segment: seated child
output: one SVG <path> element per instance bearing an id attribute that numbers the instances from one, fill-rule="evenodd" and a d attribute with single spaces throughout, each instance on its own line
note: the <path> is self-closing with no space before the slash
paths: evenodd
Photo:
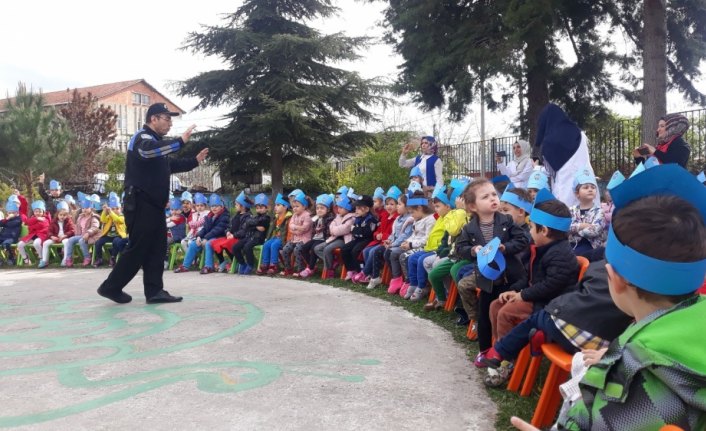
<path id="1" fill-rule="evenodd" d="M 199 274 L 209 274 L 215 271 L 213 264 L 213 248 L 210 246 L 213 240 L 224 236 L 229 223 L 229 213 L 225 206 L 223 201 L 219 195 L 214 193 L 209 198 L 210 213 L 206 216 L 203 226 L 199 230 L 195 240 L 190 243 L 182 264 L 173 271 L 176 273 L 188 272 L 193 264 L 199 252 L 204 248 L 204 265 Z"/>
<path id="2" fill-rule="evenodd" d="M 124 216 L 121 212 L 121 204 L 117 195 L 111 195 L 106 206 L 104 203 L 100 218 L 102 225 L 102 235 L 96 242 L 94 248 L 95 259 L 93 267 L 100 267 L 103 263 L 103 246 L 107 243 L 113 244 L 110 250 L 110 268 L 115 265 L 118 254 L 124 249 L 127 244 L 127 230 Z"/>
<path id="3" fill-rule="evenodd" d="M 25 249 L 27 243 L 31 241 L 37 253 L 37 256 L 42 256 L 42 243 L 47 240 L 49 236 L 49 228 L 50 220 L 47 215 L 44 201 L 39 200 L 33 202 L 31 206 L 33 212 L 33 216 L 27 220 L 28 234 L 18 241 L 17 248 L 22 260 L 25 265 L 30 265 L 31 263 Z"/>
<path id="4" fill-rule="evenodd" d="M 0 264 L 7 264 L 11 266 L 15 264 L 15 257 L 11 246 L 18 242 L 22 224 L 22 220 L 19 214 L 19 203 L 13 200 L 8 199 L 4 209 L 7 211 L 6 217 L 0 221 L 0 246 L 4 251 L 5 260 L 0 259 Z"/>
<path id="5" fill-rule="evenodd" d="M 281 251 L 283 259 L 284 269 L 279 275 L 287 276 L 302 272 L 305 267 L 305 263 L 301 256 L 301 251 L 304 245 L 311 240 L 313 232 L 313 224 L 311 215 L 308 210 L 311 205 L 310 199 L 300 189 L 292 196 L 292 208 L 293 214 L 289 220 L 288 229 L 291 237 L 284 246 Z M 295 257 L 295 268 L 291 267 L 292 252 Z"/>
<path id="6" fill-rule="evenodd" d="M 597 192 L 597 185 L 595 177 L 590 172 L 590 170 L 586 169 L 578 172 L 574 179 L 574 191 L 576 196 L 579 201 L 579 204 L 570 208 L 572 221 L 571 221 L 569 241 L 576 255 L 583 256 L 592 250 L 603 246 L 606 235 L 605 226 L 605 218 L 602 209 L 595 204 L 595 200 Z"/>
<path id="7" fill-rule="evenodd" d="M 312 275 L 315 271 L 316 262 L 318 258 L 314 250 L 317 245 L 325 243 L 325 241 L 329 236 L 329 226 L 335 217 L 331 209 L 333 202 L 333 195 L 323 194 L 317 197 L 316 202 L 316 215 L 313 222 L 312 236 L 311 240 L 307 241 L 299 250 L 297 259 L 305 263 L 306 267 L 298 273 L 293 274 L 294 277 L 299 277 L 306 278 Z"/>
<path id="8" fill-rule="evenodd" d="M 402 283 L 402 271 L 399 256 L 405 251 L 401 249 L 401 244 L 406 241 L 412 235 L 414 221 L 406 205 L 408 197 L 402 193 L 397 200 L 396 210 L 399 215 L 393 224 L 392 231 L 387 240 L 383 242 L 384 250 L 378 250 L 373 256 L 374 262 L 377 262 L 376 269 L 370 276 L 377 276 L 371 279 L 371 283 L 374 283 L 371 289 L 382 283 L 382 279 L 380 276 L 381 269 L 383 262 L 389 266 L 392 279 L 398 278 L 400 287 Z"/>
<path id="9" fill-rule="evenodd" d="M 165 270 L 169 267 L 169 263 L 171 251 L 171 245 L 175 243 L 181 245 L 181 242 L 186 238 L 187 222 L 187 218 L 182 214 L 183 208 L 182 201 L 178 198 L 171 198 L 169 201 L 169 214 L 165 220 L 167 231 L 166 241 L 167 245 L 164 262 L 164 266 Z"/>
<path id="10" fill-rule="evenodd" d="M 245 232 L 245 236 L 235 244 L 231 250 L 232 254 L 238 263 L 238 273 L 244 275 L 250 275 L 257 265 L 257 260 L 254 254 L 254 247 L 263 244 L 270 226 L 270 217 L 268 214 L 268 208 L 269 200 L 267 196 L 261 193 L 255 197 L 254 201 L 256 214 L 247 219 L 244 226 Z"/>
<path id="11" fill-rule="evenodd" d="M 323 262 L 323 270 L 322 275 L 325 274 L 327 278 L 334 278 L 334 273 L 333 263 L 335 250 L 342 247 L 353 238 L 351 232 L 355 217 L 353 212 L 353 204 L 348 196 L 342 194 L 336 202 L 337 214 L 329 225 L 329 235 L 324 242 L 314 247 L 314 252 Z"/>
<path id="12" fill-rule="evenodd" d="M 463 194 L 467 209 L 473 213 L 473 217 L 468 224 L 464 226 L 456 243 L 456 249 L 459 257 L 477 263 L 478 252 L 495 237 L 499 239 L 498 251 L 504 256 L 506 263 L 504 274 L 494 280 L 489 279 L 477 271 L 477 265 L 472 273 L 459 280 L 458 290 L 463 306 L 469 318 L 476 320 L 479 346 L 480 352 L 474 362 L 476 366 L 482 366 L 481 360 L 486 351 L 492 347 L 491 340 L 490 303 L 505 291 L 526 283 L 526 273 L 516 255 L 528 247 L 528 239 L 521 227 L 514 224 L 512 217 L 499 213 L 500 201 L 494 185 L 489 180 L 479 179 L 468 185 Z M 480 294 L 476 293 L 479 288 Z"/>
<path id="13" fill-rule="evenodd" d="M 279 258 L 279 252 L 283 244 L 286 243 L 288 236 L 288 226 L 292 213 L 290 210 L 290 203 L 284 199 L 282 195 L 278 194 L 275 199 L 274 216 L 274 227 L 270 233 L 269 237 L 264 243 L 262 247 L 261 266 L 256 270 L 257 275 L 265 275 L 263 274 L 273 275 L 278 272 Z"/>
<path id="14" fill-rule="evenodd" d="M 37 268 L 44 268 L 48 266 L 51 245 L 56 244 L 62 244 L 63 240 L 74 236 L 75 230 L 73 221 L 69 215 L 69 205 L 64 201 L 56 203 L 56 215 L 51 221 L 49 229 L 49 238 L 43 244 L 42 253 L 42 257 Z M 61 262 L 63 267 L 66 263 L 66 250 L 64 250 L 64 256 Z"/>
<path id="15" fill-rule="evenodd" d="M 73 253 L 74 247 L 78 242 L 83 258 L 82 266 L 87 268 L 91 263 L 91 255 L 89 250 L 89 246 L 95 243 L 101 236 L 100 221 L 99 216 L 93 212 L 93 202 L 86 197 L 80 201 L 81 211 L 77 217 L 75 225 L 75 235 L 69 238 L 65 238 L 62 242 L 64 245 L 64 261 L 66 267 L 73 267 Z"/>
<path id="16" fill-rule="evenodd" d="M 226 232 L 225 237 L 218 238 L 213 240 L 212 247 L 219 262 L 218 272 L 228 272 L 228 267 L 224 256 L 228 254 L 232 256 L 230 252 L 235 244 L 241 239 L 245 237 L 246 230 L 245 223 L 251 216 L 250 210 L 252 206 L 253 202 L 250 198 L 246 196 L 242 191 L 235 200 L 235 205 L 236 213 L 231 219 L 229 228 Z"/>
<path id="17" fill-rule="evenodd" d="M 380 277 L 382 258 L 385 248 L 384 243 L 389 237 L 392 231 L 393 225 L 399 215 L 396 208 L 397 201 L 402 192 L 397 186 L 392 186 L 388 191 L 386 196 L 383 194 L 377 196 L 384 201 L 384 209 L 377 211 L 379 223 L 377 228 L 373 235 L 373 240 L 363 250 L 364 268 L 353 281 L 355 282 L 368 284 L 367 289 L 373 289 L 383 281 Z M 374 202 L 377 202 L 374 196 Z"/>
<path id="18" fill-rule="evenodd" d="M 38 179 L 37 186 L 38 184 L 38 191 L 40 195 L 45 202 L 46 207 L 45 214 L 49 219 L 53 218 L 57 212 L 57 204 L 65 199 L 61 196 L 63 195 L 61 183 L 55 179 L 50 180 L 49 185 L 49 190 L 46 189 L 44 183 L 44 174 L 41 174 Z"/>
<path id="19" fill-rule="evenodd" d="M 372 197 L 366 195 L 362 195 L 353 202 L 355 209 L 355 216 L 351 230 L 352 239 L 341 247 L 341 256 L 347 271 L 346 280 L 351 280 L 356 278 L 361 269 L 358 257 L 363 250 L 372 239 L 373 241 L 373 235 L 377 228 L 379 222 L 375 215 L 371 211 L 374 204 Z"/>
<path id="20" fill-rule="evenodd" d="M 539 168 L 535 167 L 534 171 L 531 173 L 527 183 L 527 190 L 530 196 L 532 202 L 533 202 L 539 190 L 544 189 L 550 190 L 548 178 L 545 172 Z"/>
<path id="21" fill-rule="evenodd" d="M 203 226 L 206 217 L 210 212 L 207 207 L 208 200 L 202 193 L 196 193 L 193 198 L 194 200 L 194 209 L 187 220 L 187 233 L 185 238 L 181 242 L 182 250 L 186 253 L 189 244 L 195 240 L 199 230 Z"/>

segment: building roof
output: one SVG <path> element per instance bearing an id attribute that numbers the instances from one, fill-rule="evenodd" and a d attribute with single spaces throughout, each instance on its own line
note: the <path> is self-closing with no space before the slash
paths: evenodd
<path id="1" fill-rule="evenodd" d="M 185 111 L 170 100 L 146 81 L 143 79 L 135 79 L 133 80 L 125 81 L 79 88 L 75 88 L 81 95 L 85 95 L 89 92 L 100 101 L 102 99 L 124 91 L 137 84 L 142 83 L 163 97 L 168 102 L 176 108 L 182 114 L 187 113 Z M 68 88 L 64 90 L 42 93 L 45 106 L 55 106 L 67 104 L 71 101 L 74 89 Z M 14 100 L 14 98 L 0 100 L 0 112 L 6 110 L 8 100 Z"/>

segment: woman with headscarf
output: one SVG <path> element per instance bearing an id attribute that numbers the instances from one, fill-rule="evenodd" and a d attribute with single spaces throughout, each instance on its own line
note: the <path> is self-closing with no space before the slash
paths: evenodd
<path id="1" fill-rule="evenodd" d="M 413 158 L 407 159 L 407 155 L 416 145 L 412 142 L 408 142 L 403 148 L 399 160 L 399 166 L 402 168 L 408 168 L 419 167 L 423 177 L 423 185 L 425 191 L 432 191 L 437 184 L 443 184 L 443 161 L 437 156 L 438 148 L 438 144 L 433 136 L 425 136 L 421 138 L 420 148 L 421 154 Z"/>
<path id="2" fill-rule="evenodd" d="M 584 133 L 566 114 L 559 106 L 550 103 L 540 112 L 535 146 L 540 146 L 543 164 L 551 181 L 551 190 L 555 197 L 570 207 L 579 204 L 573 185 L 575 174 L 581 170 L 587 169 L 591 176 L 595 176 L 594 172 L 590 163 L 590 158 L 588 148 L 588 139 Z M 600 200 L 598 192 L 596 198 L 596 206 L 600 206 Z"/>
<path id="3" fill-rule="evenodd" d="M 522 188 L 526 187 L 527 181 L 533 170 L 534 166 L 532 159 L 530 158 L 531 152 L 531 148 L 529 142 L 524 140 L 518 140 L 513 146 L 514 161 L 504 164 L 501 156 L 496 156 L 497 167 L 501 175 L 505 175 L 509 177 L 512 183 L 517 187 Z"/>
<path id="4" fill-rule="evenodd" d="M 690 154 L 690 146 L 682 139 L 682 135 L 688 130 L 689 126 L 688 120 L 684 115 L 678 114 L 669 114 L 659 119 L 656 132 L 657 138 L 657 146 L 654 147 L 646 143 L 633 151 L 636 163 L 645 162 L 651 157 L 655 157 L 661 164 L 676 163 L 686 169 Z"/>

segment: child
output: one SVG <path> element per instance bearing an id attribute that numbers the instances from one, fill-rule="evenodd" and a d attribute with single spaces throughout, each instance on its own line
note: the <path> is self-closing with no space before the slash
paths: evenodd
<path id="1" fill-rule="evenodd" d="M 411 216 L 414 222 L 412 235 L 405 241 L 400 244 L 399 253 L 395 252 L 390 252 L 390 261 L 396 260 L 400 266 L 402 274 L 395 273 L 395 266 L 391 267 L 393 273 L 393 277 L 388 288 L 388 293 L 393 294 L 399 293 L 403 297 L 407 294 L 409 283 L 404 283 L 403 278 L 407 269 L 407 258 L 416 252 L 421 251 L 426 244 L 430 233 L 436 222 L 433 209 L 428 205 L 429 201 L 421 190 L 416 190 L 407 200 L 407 206 L 410 208 Z M 409 299 L 411 293 L 405 298 Z"/>
<path id="2" fill-rule="evenodd" d="M 22 220 L 19 214 L 19 205 L 16 201 L 8 199 L 5 208 L 7 214 L 5 219 L 0 220 L 0 246 L 4 249 L 6 261 L 0 260 L 0 264 L 4 263 L 13 266 L 15 263 L 15 257 L 11 246 L 18 242 L 22 224 Z"/>
<path id="3" fill-rule="evenodd" d="M 193 197 L 191 193 L 187 191 L 184 191 L 181 196 L 180 199 L 182 207 L 181 206 L 182 211 L 181 213 L 187 221 L 190 220 L 193 209 Z"/>
<path id="4" fill-rule="evenodd" d="M 185 239 L 187 227 L 186 218 L 183 214 L 183 205 L 181 200 L 177 198 L 171 198 L 169 204 L 170 214 L 165 220 L 167 228 L 167 235 L 166 240 L 167 244 L 164 265 L 165 270 L 169 267 L 170 251 L 171 245 L 175 243 L 180 244 Z"/>
<path id="5" fill-rule="evenodd" d="M 80 209 L 72 195 L 68 194 L 67 193 L 64 197 L 64 202 L 68 203 L 69 209 L 69 218 L 71 218 L 74 223 L 78 214 L 80 211 Z"/>
<path id="6" fill-rule="evenodd" d="M 481 274 L 476 263 L 474 272 L 458 281 L 458 290 L 464 309 L 471 320 L 475 317 L 480 351 L 474 363 L 478 366 L 482 366 L 481 360 L 486 351 L 492 347 L 491 340 L 490 303 L 504 291 L 526 283 L 526 274 L 519 259 L 515 255 L 527 248 L 529 241 L 522 228 L 514 224 L 512 217 L 499 213 L 500 203 L 496 189 L 490 181 L 481 178 L 471 183 L 464 192 L 464 200 L 469 211 L 473 212 L 473 218 L 462 230 L 456 245 L 457 254 L 464 259 L 477 262 L 478 252 L 495 238 L 499 240 L 499 251 L 505 257 L 506 269 L 502 276 L 491 279 Z M 476 289 L 480 289 L 479 296 Z"/>
<path id="7" fill-rule="evenodd" d="M 383 242 L 384 250 L 377 250 L 373 257 L 374 261 L 380 263 L 384 261 L 390 268 L 392 279 L 399 278 L 399 284 L 398 291 L 402 283 L 402 270 L 399 260 L 399 256 L 405 251 L 401 249 L 401 244 L 406 241 L 412 235 L 413 231 L 414 220 L 411 215 L 406 205 L 408 199 L 406 195 L 400 194 L 397 200 L 396 210 L 398 215 L 393 224 L 392 231 L 387 240 Z M 383 282 L 380 276 L 380 265 L 376 264 L 371 275 L 371 281 L 367 287 L 371 290 Z M 373 284 L 372 288 L 370 284 Z"/>
<path id="8" fill-rule="evenodd" d="M 32 263 L 26 253 L 25 248 L 28 241 L 32 241 L 34 247 L 37 252 L 37 256 L 42 256 L 42 243 L 47 240 L 49 236 L 49 226 L 50 220 L 47 215 L 44 201 L 39 200 L 34 202 L 30 205 L 33 211 L 33 216 L 27 222 L 29 232 L 25 237 L 21 238 L 16 246 L 25 265 L 29 265 Z"/>
<path id="9" fill-rule="evenodd" d="M 314 251 L 316 246 L 325 242 L 329 235 L 329 224 L 334 220 L 334 215 L 331 210 L 334 200 L 332 195 L 322 194 L 317 197 L 316 202 L 316 216 L 313 222 L 313 227 L 312 238 L 301 247 L 297 258 L 306 263 L 306 268 L 298 273 L 292 275 L 296 277 L 306 278 L 310 276 L 314 273 L 316 262 L 318 257 Z"/>
<path id="10" fill-rule="evenodd" d="M 254 247 L 263 244 L 270 225 L 270 217 L 267 213 L 268 209 L 269 200 L 267 196 L 261 193 L 255 197 L 254 201 L 255 205 L 256 214 L 245 221 L 245 234 L 244 238 L 236 243 L 230 251 L 239 264 L 238 272 L 243 275 L 247 275 L 251 274 L 256 265 L 256 260 L 254 254 Z"/>
<path id="11" fill-rule="evenodd" d="M 399 214 L 396 207 L 399 197 L 402 193 L 400 189 L 396 186 L 392 186 L 388 191 L 386 197 L 383 193 L 384 203 L 384 210 L 378 211 L 379 222 L 378 227 L 373 234 L 373 240 L 363 249 L 364 265 L 363 269 L 353 281 L 361 283 L 368 283 L 367 289 L 373 289 L 382 282 L 380 275 L 382 259 L 385 248 L 384 244 L 392 232 L 393 225 Z"/>
<path id="12" fill-rule="evenodd" d="M 511 216 L 515 224 L 523 228 L 529 237 L 529 227 L 527 224 L 527 218 L 532 209 L 534 199 L 532 198 L 527 190 L 520 188 L 508 186 L 500 199 L 501 206 L 500 208 L 500 212 Z"/>
<path id="13" fill-rule="evenodd" d="M 117 195 L 114 194 L 109 197 L 108 203 L 103 205 L 100 219 L 102 226 L 102 235 L 97 241 L 94 247 L 94 267 L 100 267 L 103 263 L 103 246 L 107 243 L 111 243 L 110 254 L 110 267 L 114 266 L 118 255 L 127 243 L 127 232 L 124 215 L 121 212 L 121 204 Z"/>
<path id="14" fill-rule="evenodd" d="M 418 166 L 414 166 L 410 171 L 409 177 L 410 181 L 410 185 L 412 183 L 416 183 L 423 187 L 424 183 L 424 180 L 423 175 L 419 167 Z"/>
<path id="15" fill-rule="evenodd" d="M 529 194 L 532 201 L 533 202 L 539 190 L 544 189 L 550 190 L 549 185 L 548 176 L 541 170 L 536 168 L 531 174 L 528 180 L 527 185 L 527 190 Z"/>
<path id="16" fill-rule="evenodd" d="M 373 201 L 372 211 L 376 216 L 381 223 L 383 218 L 389 215 L 385 207 L 385 190 L 381 187 L 377 187 L 374 192 L 372 197 Z"/>
<path id="17" fill-rule="evenodd" d="M 350 199 L 347 195 L 341 195 L 336 202 L 337 206 L 337 215 L 329 225 L 329 237 L 322 243 L 317 245 L 314 249 L 315 254 L 324 261 L 323 270 L 326 278 L 330 278 L 334 277 L 333 261 L 334 257 L 334 250 L 342 247 L 353 238 L 351 232 L 355 216 L 351 211 L 353 210 L 353 205 Z"/>
<path id="18" fill-rule="evenodd" d="M 62 242 L 64 245 L 64 258 L 66 267 L 73 267 L 73 254 L 74 246 L 78 243 L 83 256 L 83 261 L 82 266 L 86 267 L 90 265 L 91 261 L 89 246 L 95 243 L 101 237 L 100 223 L 99 216 L 93 212 L 93 203 L 85 196 L 81 201 L 81 211 L 78 216 L 75 225 L 75 235 L 69 238 L 65 238 Z"/>
<path id="19" fill-rule="evenodd" d="M 210 210 L 196 236 L 195 240 L 190 243 L 182 264 L 173 271 L 177 273 L 189 272 L 191 266 L 194 262 L 198 253 L 204 248 L 205 252 L 204 265 L 199 274 L 209 274 L 215 271 L 213 267 L 213 250 L 210 244 L 212 240 L 224 236 L 229 222 L 229 212 L 225 207 L 223 201 L 219 195 L 214 193 L 210 196 L 208 201 Z"/>
<path id="20" fill-rule="evenodd" d="M 231 255 L 230 251 L 239 240 L 245 237 L 245 223 L 251 216 L 250 210 L 252 206 L 253 202 L 250 198 L 245 195 L 244 191 L 242 191 L 235 200 L 235 208 L 237 212 L 232 218 L 230 222 L 230 226 L 226 233 L 225 237 L 214 239 L 211 245 L 219 261 L 218 271 L 223 273 L 228 271 L 229 269 L 226 263 L 225 256 L 227 254 Z"/>
<path id="21" fill-rule="evenodd" d="M 559 429 L 576 430 L 593 429 L 658 430 L 671 423 L 683 429 L 702 430 L 706 424 L 706 411 L 703 400 L 703 389 L 706 385 L 706 346 L 702 341 L 702 332 L 706 324 L 706 298 L 693 295 L 706 276 L 706 189 L 687 172 L 676 164 L 656 166 L 626 181 L 611 191 L 616 209 L 606 248 L 608 283 L 611 296 L 617 307 L 634 318 L 635 322 L 612 343 L 599 361 L 588 368 L 578 385 L 580 396 L 571 408 L 562 411 L 557 424 Z"/>
<path id="22" fill-rule="evenodd" d="M 204 195 L 200 193 L 196 193 L 193 197 L 194 201 L 194 209 L 187 220 L 187 233 L 185 238 L 181 242 L 182 250 L 186 253 L 189 244 L 195 240 L 199 230 L 205 221 L 205 218 L 209 213 L 207 206 L 208 201 Z"/>
<path id="23" fill-rule="evenodd" d="M 46 216 L 50 218 L 57 214 L 57 210 L 56 205 L 63 200 L 61 183 L 54 179 L 50 180 L 49 185 L 49 191 L 46 190 L 44 184 L 44 174 L 41 174 L 38 179 L 38 191 L 46 203 Z"/>
<path id="24" fill-rule="evenodd" d="M 595 200 L 597 193 L 597 184 L 595 178 L 587 168 L 578 172 L 574 179 L 574 190 L 579 204 L 570 208 L 572 220 L 569 233 L 569 241 L 576 255 L 582 256 L 594 249 L 602 246 L 606 236 L 605 225 L 605 217 L 600 207 L 595 204 Z"/>
<path id="25" fill-rule="evenodd" d="M 358 257 L 362 251 L 373 238 L 373 234 L 377 228 L 378 220 L 371 211 L 374 204 L 371 196 L 363 195 L 354 202 L 355 212 L 355 218 L 351 230 L 352 239 L 341 247 L 341 256 L 347 271 L 346 280 L 351 280 L 355 278 L 360 270 L 360 265 Z"/>
<path id="26" fill-rule="evenodd" d="M 313 224 L 311 216 L 307 209 L 312 205 L 309 199 L 300 189 L 297 193 L 293 193 L 292 200 L 292 206 L 293 214 L 290 219 L 288 227 L 291 237 L 282 249 L 282 253 L 284 268 L 280 275 L 287 276 L 302 272 L 305 268 L 305 264 L 301 257 L 301 250 L 303 246 L 311 240 L 313 231 Z M 291 260 L 293 252 L 296 260 L 294 270 L 291 266 Z"/>
<path id="27" fill-rule="evenodd" d="M 276 195 L 274 211 L 275 225 L 268 238 L 264 243 L 262 249 L 261 264 L 255 274 L 262 275 L 266 274 L 271 275 L 276 274 L 278 270 L 279 252 L 282 246 L 286 241 L 288 237 L 288 227 L 289 221 L 292 215 L 289 202 L 283 198 L 281 194 Z"/>
<path id="28" fill-rule="evenodd" d="M 51 221 L 49 229 L 49 238 L 44 243 L 42 249 L 42 258 L 39 263 L 38 268 L 44 268 L 48 266 L 50 250 L 51 245 L 56 244 L 63 244 L 63 240 L 74 236 L 75 230 L 73 221 L 70 217 L 69 206 L 64 200 L 56 204 L 56 215 Z M 61 266 L 66 266 L 66 258 L 68 251 L 64 250 L 64 256 L 61 261 Z"/>
<path id="29" fill-rule="evenodd" d="M 612 176 L 603 194 L 603 200 L 602 198 L 601 208 L 603 212 L 605 220 L 605 231 L 608 232 L 610 227 L 614 207 L 612 198 L 610 194 L 610 190 L 611 190 L 623 182 L 625 178 L 620 171 L 616 171 Z"/>

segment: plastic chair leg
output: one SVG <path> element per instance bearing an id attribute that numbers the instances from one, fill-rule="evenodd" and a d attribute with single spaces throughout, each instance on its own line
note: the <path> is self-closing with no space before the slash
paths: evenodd
<path id="1" fill-rule="evenodd" d="M 512 374 L 508 382 L 507 390 L 513 392 L 517 392 L 519 389 L 521 383 L 526 374 L 527 369 L 530 359 L 530 353 L 529 346 L 522 349 L 515 361 L 513 369 Z"/>
<path id="2" fill-rule="evenodd" d="M 531 422 L 533 426 L 541 428 L 549 426 L 553 420 L 559 407 L 559 402 L 561 398 L 559 391 L 559 384 L 566 380 L 568 372 L 553 364 L 551 364 L 549 371 Z"/>
<path id="3" fill-rule="evenodd" d="M 525 380 L 520 393 L 521 396 L 526 397 L 530 396 L 533 387 L 534 387 L 541 363 L 542 356 L 531 357 L 529 364 L 526 374 Z"/>
<path id="4" fill-rule="evenodd" d="M 444 310 L 449 312 L 454 310 L 455 305 L 458 294 L 456 283 L 452 279 L 451 282 L 445 305 Z"/>

